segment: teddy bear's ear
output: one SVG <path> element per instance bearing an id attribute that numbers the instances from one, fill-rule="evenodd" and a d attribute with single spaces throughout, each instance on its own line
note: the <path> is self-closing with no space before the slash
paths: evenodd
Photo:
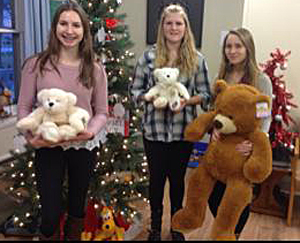
<path id="1" fill-rule="evenodd" d="M 153 73 L 154 77 L 157 77 L 159 74 L 161 69 L 158 68 L 154 70 Z"/>
<path id="2" fill-rule="evenodd" d="M 44 89 L 40 91 L 39 92 L 37 96 L 37 100 L 41 103 L 42 103 L 44 95 L 48 92 L 47 89 Z"/>
<path id="3" fill-rule="evenodd" d="M 214 91 L 215 95 L 217 95 L 226 89 L 227 87 L 228 86 L 226 81 L 224 80 L 220 80 L 222 79 L 218 80 L 217 80 L 214 86 Z"/>
<path id="4" fill-rule="evenodd" d="M 174 68 L 174 72 L 178 78 L 178 75 L 179 77 L 180 72 L 178 68 Z"/>
<path id="5" fill-rule="evenodd" d="M 69 106 L 74 106 L 76 104 L 77 100 L 77 98 L 75 94 L 68 92 L 67 95 Z"/>

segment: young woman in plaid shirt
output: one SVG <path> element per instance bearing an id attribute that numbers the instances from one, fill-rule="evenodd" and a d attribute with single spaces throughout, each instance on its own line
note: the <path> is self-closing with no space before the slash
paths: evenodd
<path id="1" fill-rule="evenodd" d="M 137 105 L 143 106 L 144 112 L 142 125 L 142 129 L 144 140 L 144 147 L 148 160 L 150 175 L 150 180 L 149 193 L 151 212 L 151 230 L 148 239 L 152 241 L 161 240 L 161 230 L 163 207 L 164 190 L 166 179 L 168 178 L 170 185 L 171 216 L 182 207 L 184 192 L 184 181 L 187 165 L 193 146 L 191 142 L 184 141 L 184 132 L 186 125 L 196 118 L 197 114 L 196 109 L 196 105 L 200 104 L 203 110 L 207 110 L 211 95 L 208 75 L 207 64 L 202 54 L 196 50 L 195 43 L 186 12 L 180 5 L 172 4 L 164 8 L 162 14 L 158 30 L 157 43 L 145 51 L 139 59 L 136 66 L 134 78 L 130 90 L 131 95 Z M 151 102 L 145 102 L 144 95 L 155 83 L 153 76 L 153 69 L 162 67 L 177 67 L 180 71 L 180 76 L 179 80 L 187 89 L 191 97 L 188 101 L 182 100 L 180 109 L 174 112 L 168 108 L 162 109 L 156 109 Z M 180 233 L 171 230 L 172 240 L 184 240 L 184 236 Z"/>

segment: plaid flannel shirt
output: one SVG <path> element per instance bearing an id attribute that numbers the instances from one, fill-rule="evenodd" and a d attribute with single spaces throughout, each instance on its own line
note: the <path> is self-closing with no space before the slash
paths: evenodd
<path id="1" fill-rule="evenodd" d="M 184 136 L 184 130 L 187 124 L 197 117 L 196 105 L 188 105 L 178 114 L 173 113 L 169 108 L 161 109 L 155 109 L 152 102 L 144 102 L 139 100 L 140 96 L 145 94 L 151 87 L 155 85 L 155 81 L 153 77 L 155 54 L 155 45 L 153 47 L 145 51 L 138 61 L 135 69 L 133 81 L 130 86 L 130 95 L 137 106 L 143 106 L 144 112 L 142 122 L 142 128 L 145 138 L 152 141 L 160 141 L 167 142 L 183 140 Z M 203 56 L 200 52 L 197 52 L 199 63 L 197 72 L 190 78 L 182 76 L 179 77 L 179 81 L 186 87 L 191 96 L 199 95 L 202 100 L 201 106 L 203 110 L 207 111 L 210 101 L 211 95 L 208 74 L 207 64 Z"/>

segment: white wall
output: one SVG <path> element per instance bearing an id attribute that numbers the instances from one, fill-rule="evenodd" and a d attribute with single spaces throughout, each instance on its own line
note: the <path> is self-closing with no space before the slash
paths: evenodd
<path id="1" fill-rule="evenodd" d="M 274 51 L 276 47 L 285 52 L 291 50 L 291 54 L 288 58 L 288 67 L 285 73 L 285 80 L 288 90 L 295 96 L 291 101 L 300 106 L 300 88 L 298 88 L 300 84 L 299 68 L 300 64 L 300 47 L 299 43 L 300 37 L 300 14 L 299 16 L 300 8 L 300 0 L 245 0 L 245 4 L 243 26 L 251 30 L 255 38 L 257 51 L 257 58 L 259 62 L 264 62 L 270 58 L 270 53 Z M 299 108 L 292 108 L 290 113 L 293 118 L 297 120 L 297 125 L 295 129 L 299 130 L 300 120 L 300 112 Z"/>

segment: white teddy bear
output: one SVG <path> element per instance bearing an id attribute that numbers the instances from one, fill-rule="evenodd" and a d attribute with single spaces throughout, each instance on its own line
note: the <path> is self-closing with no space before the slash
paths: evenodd
<path id="1" fill-rule="evenodd" d="M 33 135 L 41 135 L 43 139 L 54 143 L 63 140 L 67 140 L 76 136 L 85 129 L 90 118 L 89 114 L 86 110 L 76 106 L 77 98 L 75 94 L 55 88 L 51 89 L 44 89 L 39 92 L 37 96 L 38 101 L 41 105 L 26 117 L 17 122 L 17 128 L 22 132 L 31 131 Z"/>
<path id="2" fill-rule="evenodd" d="M 163 67 L 165 68 L 159 68 L 155 69 L 153 73 L 155 78 L 157 82 L 156 85 L 151 88 L 145 95 L 145 100 L 149 101 L 153 100 L 154 107 L 159 108 L 164 108 L 169 104 L 170 109 L 174 111 L 179 109 L 181 105 L 180 101 L 181 97 L 187 100 L 191 97 L 190 96 L 185 86 L 178 81 L 179 73 L 179 69 L 177 68 Z"/>

